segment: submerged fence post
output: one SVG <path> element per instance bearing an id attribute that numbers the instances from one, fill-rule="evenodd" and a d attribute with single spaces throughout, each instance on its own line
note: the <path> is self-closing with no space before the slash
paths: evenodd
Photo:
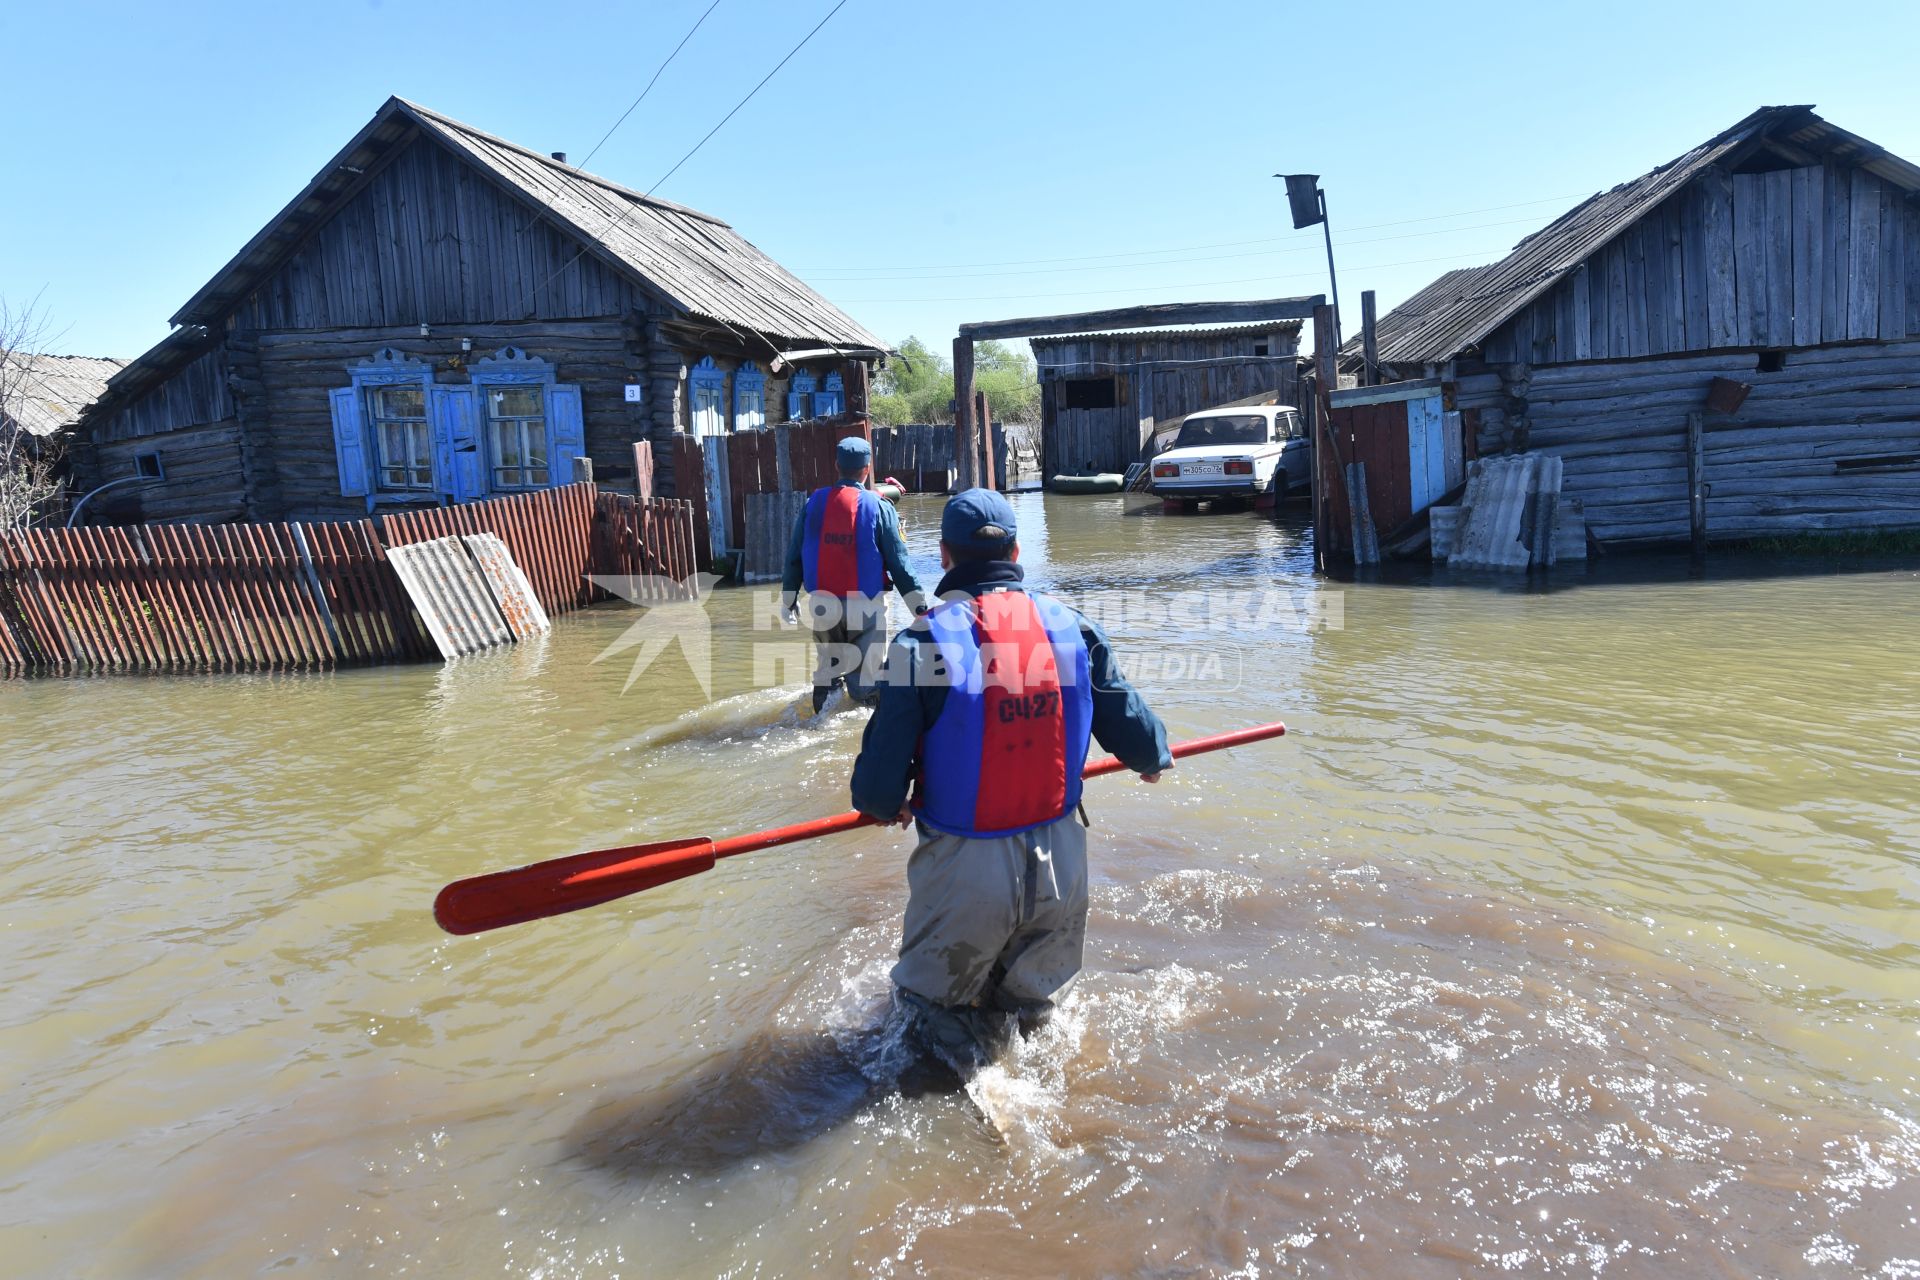
<path id="1" fill-rule="evenodd" d="M 303 526 L 296 522 L 289 522 L 288 526 L 299 554 L 306 582 L 328 637 L 335 661 L 341 661 L 347 656 L 340 632 L 319 578 Z"/>

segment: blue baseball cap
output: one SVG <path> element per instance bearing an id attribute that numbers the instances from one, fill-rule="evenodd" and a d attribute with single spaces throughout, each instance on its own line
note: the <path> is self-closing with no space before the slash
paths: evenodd
<path id="1" fill-rule="evenodd" d="M 843 473 L 853 472 L 869 465 L 871 460 L 871 447 L 865 439 L 856 436 L 843 438 L 836 444 L 836 459 L 839 470 Z"/>
<path id="2" fill-rule="evenodd" d="M 953 547 L 985 551 L 1002 550 L 1017 539 L 1017 523 L 1011 504 L 1000 493 L 975 487 L 951 497 L 944 508 L 941 526 L 941 540 Z"/>

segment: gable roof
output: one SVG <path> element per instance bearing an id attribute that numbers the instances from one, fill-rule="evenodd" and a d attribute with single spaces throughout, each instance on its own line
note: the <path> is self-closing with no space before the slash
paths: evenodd
<path id="1" fill-rule="evenodd" d="M 1379 358 L 1384 363 L 1440 363 L 1481 342 L 1708 167 L 1762 140 L 1854 164 L 1910 192 L 1920 191 L 1920 168 L 1816 116 L 1810 106 L 1763 107 L 1722 133 L 1641 177 L 1590 197 L 1536 233 L 1524 238 L 1506 258 L 1483 267 L 1449 272 L 1393 310 L 1376 327 Z M 1359 350 L 1357 343 L 1343 345 L 1343 359 Z"/>
<path id="2" fill-rule="evenodd" d="M 844 347 L 884 351 L 887 344 L 780 266 L 717 217 L 637 192 L 394 96 L 280 213 L 171 318 L 174 325 L 216 325 L 315 228 L 360 190 L 368 173 L 418 134 L 426 134 L 471 163 L 500 190 L 544 214 L 596 258 L 688 314 L 786 341 L 775 346 Z"/>
<path id="3" fill-rule="evenodd" d="M 33 436 L 49 436 L 76 423 L 85 409 L 105 393 L 108 380 L 129 362 L 123 359 L 55 355 L 0 351 L 0 387 L 5 393 L 5 403 L 0 405 L 0 423 L 12 423 Z"/>

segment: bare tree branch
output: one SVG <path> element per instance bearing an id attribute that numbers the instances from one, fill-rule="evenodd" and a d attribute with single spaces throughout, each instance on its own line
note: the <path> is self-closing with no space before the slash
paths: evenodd
<path id="1" fill-rule="evenodd" d="M 57 435 L 36 435 L 15 418 L 27 397 L 45 392 L 34 358 L 49 342 L 48 323 L 36 297 L 23 307 L 15 307 L 0 297 L 0 534 L 23 528 L 49 516 L 65 494 L 60 468 L 65 442 Z"/>

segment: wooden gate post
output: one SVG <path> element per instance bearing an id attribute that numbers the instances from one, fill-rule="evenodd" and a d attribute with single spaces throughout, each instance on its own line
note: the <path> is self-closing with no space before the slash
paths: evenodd
<path id="1" fill-rule="evenodd" d="M 981 443 L 980 456 L 981 463 L 979 487 L 990 489 L 1001 488 L 997 482 L 993 446 L 993 424 L 988 399 L 983 389 L 975 392 L 975 419 Z"/>
<path id="2" fill-rule="evenodd" d="M 979 446 L 975 432 L 974 397 L 974 343 L 970 337 L 956 337 L 953 348 L 954 386 L 956 488 L 963 490 L 977 486 Z"/>

